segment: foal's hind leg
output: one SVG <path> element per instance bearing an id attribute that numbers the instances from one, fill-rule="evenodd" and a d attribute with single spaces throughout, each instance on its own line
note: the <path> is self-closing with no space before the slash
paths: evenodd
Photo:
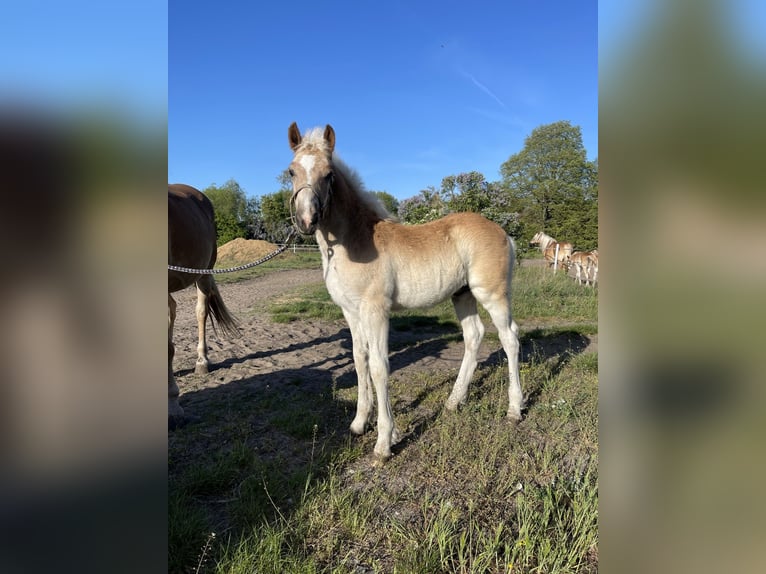
<path id="1" fill-rule="evenodd" d="M 460 321 L 463 332 L 465 350 L 459 373 L 451 393 L 446 402 L 446 409 L 451 410 L 456 409 L 460 403 L 465 401 L 469 384 L 477 365 L 477 355 L 484 333 L 484 327 L 478 313 L 476 299 L 470 291 L 453 296 L 452 301 L 459 321 Z"/>
<path id="2" fill-rule="evenodd" d="M 173 372 L 174 345 L 172 340 L 174 323 L 176 315 L 176 303 L 170 294 L 168 294 L 169 313 L 168 332 L 168 418 L 183 417 L 184 412 L 178 401 L 179 393 L 179 388 L 176 383 Z"/>
<path id="3" fill-rule="evenodd" d="M 523 397 L 520 383 L 519 368 L 519 351 L 518 328 L 516 324 L 512 319 L 510 309 L 510 301 L 505 297 L 489 297 L 484 300 L 480 300 L 489 313 L 498 331 L 499 337 L 508 359 L 509 365 L 509 387 L 508 391 L 509 403 L 507 414 L 508 418 L 514 420 L 520 420 L 523 403 Z"/>
<path id="4" fill-rule="evenodd" d="M 207 374 L 209 370 L 209 360 L 207 355 L 206 332 L 206 323 L 208 315 L 208 299 L 212 291 L 212 278 L 208 275 L 203 275 L 196 283 L 197 293 L 198 297 L 195 311 L 198 325 L 198 343 L 197 350 L 198 358 L 196 362 L 195 369 L 195 374 Z"/>

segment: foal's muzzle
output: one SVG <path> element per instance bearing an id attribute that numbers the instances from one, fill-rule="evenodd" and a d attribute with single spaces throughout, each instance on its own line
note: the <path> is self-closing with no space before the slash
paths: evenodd
<path id="1" fill-rule="evenodd" d="M 331 189 L 328 190 L 327 198 L 324 203 L 312 184 L 306 184 L 295 190 L 290 199 L 290 211 L 291 221 L 295 228 L 301 233 L 305 235 L 309 235 L 314 233 L 319 222 L 326 214 L 327 207 L 329 203 Z M 299 207 L 297 204 L 298 195 L 305 190 L 310 190 L 312 194 L 311 203 L 311 208 L 309 214 L 299 213 Z M 305 203 L 301 207 L 301 211 L 306 211 Z"/>
<path id="2" fill-rule="evenodd" d="M 301 233 L 305 235 L 312 234 L 314 231 L 319 218 L 319 211 L 320 199 L 312 185 L 307 184 L 294 191 L 290 199 L 290 211 L 291 221 L 295 228 Z M 305 200 L 299 208 L 297 201 L 299 194 L 306 189 L 310 190 L 312 194 L 309 210 L 310 214 L 303 214 L 307 210 Z"/>

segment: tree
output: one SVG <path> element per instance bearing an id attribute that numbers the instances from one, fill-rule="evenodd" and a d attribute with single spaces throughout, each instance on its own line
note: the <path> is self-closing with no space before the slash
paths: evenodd
<path id="1" fill-rule="evenodd" d="M 427 189 L 421 190 L 420 195 L 404 200 L 400 203 L 398 212 L 400 218 L 404 223 L 417 224 L 435 220 L 445 215 L 448 211 L 447 205 L 443 200 L 438 190 L 431 186 Z"/>
<path id="2" fill-rule="evenodd" d="M 523 224 L 522 234 L 528 238 L 537 231 L 542 230 L 559 240 L 573 242 L 578 249 L 587 249 L 596 246 L 598 229 L 597 218 L 592 217 L 597 211 L 597 162 L 588 162 L 579 126 L 573 126 L 566 120 L 536 127 L 525 141 L 524 148 L 501 165 L 502 186 L 508 195 L 509 204 L 518 210 Z"/>
<path id="3" fill-rule="evenodd" d="M 283 242 L 291 230 L 292 225 L 289 205 L 289 201 L 292 194 L 292 181 L 287 167 L 275 178 L 281 187 L 274 193 L 266 194 L 261 197 L 261 214 L 265 237 L 269 241 L 277 243 Z M 308 242 L 300 236 L 295 238 L 295 242 Z"/>
<path id="4" fill-rule="evenodd" d="M 399 202 L 394 196 L 384 191 L 373 191 L 368 193 L 370 193 L 376 197 L 383 205 L 390 214 L 395 217 L 398 216 Z"/>
<path id="5" fill-rule="evenodd" d="M 290 216 L 289 205 L 290 192 L 281 189 L 280 191 L 270 194 L 263 195 L 261 199 L 261 207 L 264 227 L 266 232 L 266 236 L 269 241 L 280 243 L 284 241 L 290 230 L 292 224 Z"/>
<path id="6" fill-rule="evenodd" d="M 247 199 L 246 212 L 246 219 L 245 223 L 246 231 L 245 239 L 257 239 L 262 240 L 267 239 L 266 229 L 263 218 L 261 204 L 261 200 L 256 197 L 251 197 Z"/>
<path id="7" fill-rule="evenodd" d="M 469 172 L 445 177 L 442 181 L 442 196 L 448 198 L 447 204 L 451 212 L 473 212 L 478 213 L 500 225 L 509 235 L 518 236 L 520 228 L 518 211 L 514 210 L 506 194 L 497 182 L 487 182 L 483 174 L 476 171 Z"/>
<path id="8" fill-rule="evenodd" d="M 247 232 L 248 205 L 246 196 L 240 185 L 234 179 L 230 179 L 220 187 L 213 184 L 202 191 L 210 200 L 215 210 L 217 234 L 217 244 L 221 245 L 238 237 L 245 237 Z"/>
<path id="9" fill-rule="evenodd" d="M 491 203 L 488 191 L 488 183 L 480 172 L 473 171 L 445 177 L 442 181 L 442 196 L 447 198 L 447 206 L 451 212 L 469 212 L 482 213 Z"/>

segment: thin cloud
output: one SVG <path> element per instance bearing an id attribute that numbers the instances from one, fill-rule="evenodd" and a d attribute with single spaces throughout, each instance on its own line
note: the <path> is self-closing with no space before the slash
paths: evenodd
<path id="1" fill-rule="evenodd" d="M 493 99 L 504 108 L 508 108 L 503 101 L 487 87 L 476 79 L 471 73 L 463 72 L 464 76 L 465 76 L 478 88 Z"/>

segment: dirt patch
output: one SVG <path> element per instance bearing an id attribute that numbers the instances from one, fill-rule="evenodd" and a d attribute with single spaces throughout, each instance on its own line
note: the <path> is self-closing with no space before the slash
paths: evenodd
<path id="1" fill-rule="evenodd" d="M 217 267 L 242 265 L 259 259 L 273 252 L 278 248 L 275 244 L 261 240 L 248 240 L 241 238 L 237 238 L 218 247 Z"/>
<path id="2" fill-rule="evenodd" d="M 322 284 L 322 269 L 276 271 L 264 276 L 219 286 L 224 301 L 239 323 L 241 337 L 228 340 L 208 330 L 209 356 L 212 366 L 207 376 L 195 375 L 193 371 L 196 355 L 197 338 L 195 313 L 196 293 L 192 287 L 174 294 L 178 305 L 174 336 L 176 348 L 174 367 L 181 394 L 180 403 L 188 411 L 197 415 L 204 415 L 205 405 L 197 404 L 206 394 L 191 392 L 218 387 L 223 391 L 228 384 L 232 388 L 289 385 L 298 379 L 306 381 L 315 378 L 336 381 L 343 377 L 345 384 L 355 385 L 350 331 L 345 321 L 304 320 L 283 324 L 273 323 L 265 310 L 269 299 L 305 284 Z M 459 369 L 464 350 L 459 331 L 446 338 L 444 328 L 426 326 L 412 331 L 390 331 L 390 363 L 392 384 L 419 371 L 426 371 Z M 567 349 L 571 352 L 597 352 L 597 337 L 564 332 L 522 343 L 521 359 L 522 363 L 533 353 L 554 356 Z M 486 365 L 502 361 L 505 356 L 497 339 L 485 338 L 479 353 L 479 363 Z M 522 332 L 537 326 L 520 324 Z M 492 332 L 493 326 L 487 324 L 487 331 Z"/>

